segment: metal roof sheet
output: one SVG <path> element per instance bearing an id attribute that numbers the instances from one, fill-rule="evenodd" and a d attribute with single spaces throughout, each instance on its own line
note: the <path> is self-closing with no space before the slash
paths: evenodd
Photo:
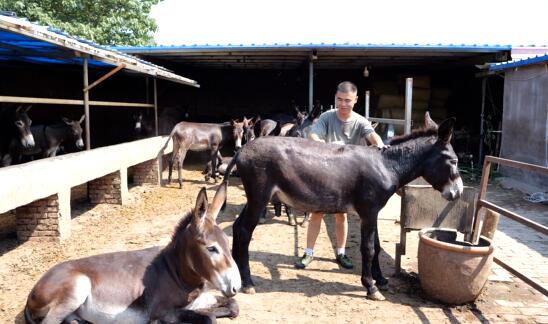
<path id="1" fill-rule="evenodd" d="M 196 81 L 180 76 L 164 68 L 122 52 L 81 39 L 73 37 L 52 28 L 31 23 L 23 19 L 0 14 L 0 61 L 20 61 L 39 64 L 69 64 L 82 65 L 84 56 L 89 56 L 88 62 L 89 66 L 102 67 L 117 66 L 125 63 L 125 69 L 183 84 L 200 87 Z"/>
<path id="2" fill-rule="evenodd" d="M 114 46 L 118 50 L 127 52 L 130 51 L 139 51 L 144 52 L 148 51 L 183 50 L 218 50 L 220 51 L 242 49 L 240 50 L 283 49 L 320 49 L 324 48 L 331 49 L 335 48 L 348 49 L 389 49 L 400 50 L 404 49 L 413 50 L 438 50 L 442 51 L 447 50 L 452 51 L 457 50 L 465 52 L 488 52 L 509 50 L 513 49 L 511 45 L 470 44 L 422 44 L 416 43 L 412 44 L 386 43 L 384 44 L 370 43 L 278 43 L 266 44 L 268 43 L 258 44 L 254 43 L 246 44 L 191 44 L 174 45 L 130 46 Z"/>
<path id="3" fill-rule="evenodd" d="M 536 64 L 548 63 L 548 54 L 539 56 L 518 60 L 510 61 L 499 63 L 491 64 L 489 67 L 489 72 L 493 72 L 505 70 L 514 68 L 522 66 L 526 66 Z"/>

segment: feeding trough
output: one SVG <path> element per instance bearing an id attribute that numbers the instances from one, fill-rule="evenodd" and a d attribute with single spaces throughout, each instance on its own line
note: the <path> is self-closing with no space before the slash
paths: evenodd
<path id="1" fill-rule="evenodd" d="M 448 304 L 462 304 L 475 300 L 480 293 L 486 282 L 490 271 L 493 259 L 493 248 L 490 240 L 482 236 L 476 246 L 467 242 L 457 240 L 457 230 L 438 228 L 425 228 L 419 232 L 418 264 L 421 287 L 428 296 L 432 298 Z"/>

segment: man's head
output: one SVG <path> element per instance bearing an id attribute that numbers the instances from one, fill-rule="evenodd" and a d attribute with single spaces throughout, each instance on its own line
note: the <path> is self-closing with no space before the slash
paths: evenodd
<path id="1" fill-rule="evenodd" d="M 356 103 L 358 98 L 357 93 L 357 89 L 356 85 L 349 81 L 345 81 L 340 83 L 337 87 L 336 98 L 336 103 L 337 113 L 339 117 L 345 119 L 350 117 L 353 108 Z"/>

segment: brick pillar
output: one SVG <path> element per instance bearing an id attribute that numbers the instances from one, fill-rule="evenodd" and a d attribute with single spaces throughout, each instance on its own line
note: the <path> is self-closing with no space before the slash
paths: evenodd
<path id="1" fill-rule="evenodd" d="M 16 216 L 17 236 L 20 241 L 32 240 L 44 240 L 55 241 L 69 237 L 71 233 L 70 194 L 70 189 L 59 193 L 33 202 L 24 206 L 16 208 Z"/>
<path id="2" fill-rule="evenodd" d="M 159 185 L 160 183 L 159 164 L 158 159 L 153 159 L 136 165 L 131 168 L 133 176 L 134 184 L 137 185 L 141 185 L 146 183 L 149 184 Z"/>
<path id="3" fill-rule="evenodd" d="M 127 169 L 125 168 L 120 169 L 120 170 L 89 182 L 88 185 L 88 195 L 91 203 L 100 203 L 123 204 L 127 202 L 128 195 L 127 180 Z"/>

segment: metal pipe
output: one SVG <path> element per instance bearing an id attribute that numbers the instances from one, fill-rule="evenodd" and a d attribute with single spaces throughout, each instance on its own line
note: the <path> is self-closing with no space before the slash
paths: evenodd
<path id="1" fill-rule="evenodd" d="M 412 105 L 412 100 L 413 82 L 413 78 L 406 78 L 406 82 L 405 103 L 405 126 L 404 133 L 407 134 L 411 133 L 411 127 Z"/>
<path id="2" fill-rule="evenodd" d="M 83 68 L 84 96 L 84 100 L 85 120 L 85 124 L 86 140 L 85 144 L 86 146 L 86 150 L 90 150 L 91 147 L 90 142 L 90 115 L 89 106 L 88 73 L 88 57 L 84 57 L 83 64 Z"/>
<path id="3" fill-rule="evenodd" d="M 484 155 L 484 118 L 485 103 L 486 91 L 486 85 L 487 79 L 485 76 L 482 80 L 482 101 L 481 105 L 480 124 L 480 138 L 478 158 L 478 165 L 481 165 L 483 163 Z"/>
<path id="4" fill-rule="evenodd" d="M 365 91 L 365 117 L 368 118 L 369 118 L 370 100 L 370 91 Z"/>
<path id="5" fill-rule="evenodd" d="M 312 110 L 313 106 L 313 82 L 314 82 L 313 78 L 314 66 L 313 61 L 311 56 L 309 63 L 309 107 L 309 114 Z"/>
<path id="6" fill-rule="evenodd" d="M 158 114 L 157 95 L 157 80 L 158 79 L 154 78 L 153 86 L 154 88 L 154 107 L 155 125 L 155 135 L 157 136 L 159 135 L 158 126 Z"/>

